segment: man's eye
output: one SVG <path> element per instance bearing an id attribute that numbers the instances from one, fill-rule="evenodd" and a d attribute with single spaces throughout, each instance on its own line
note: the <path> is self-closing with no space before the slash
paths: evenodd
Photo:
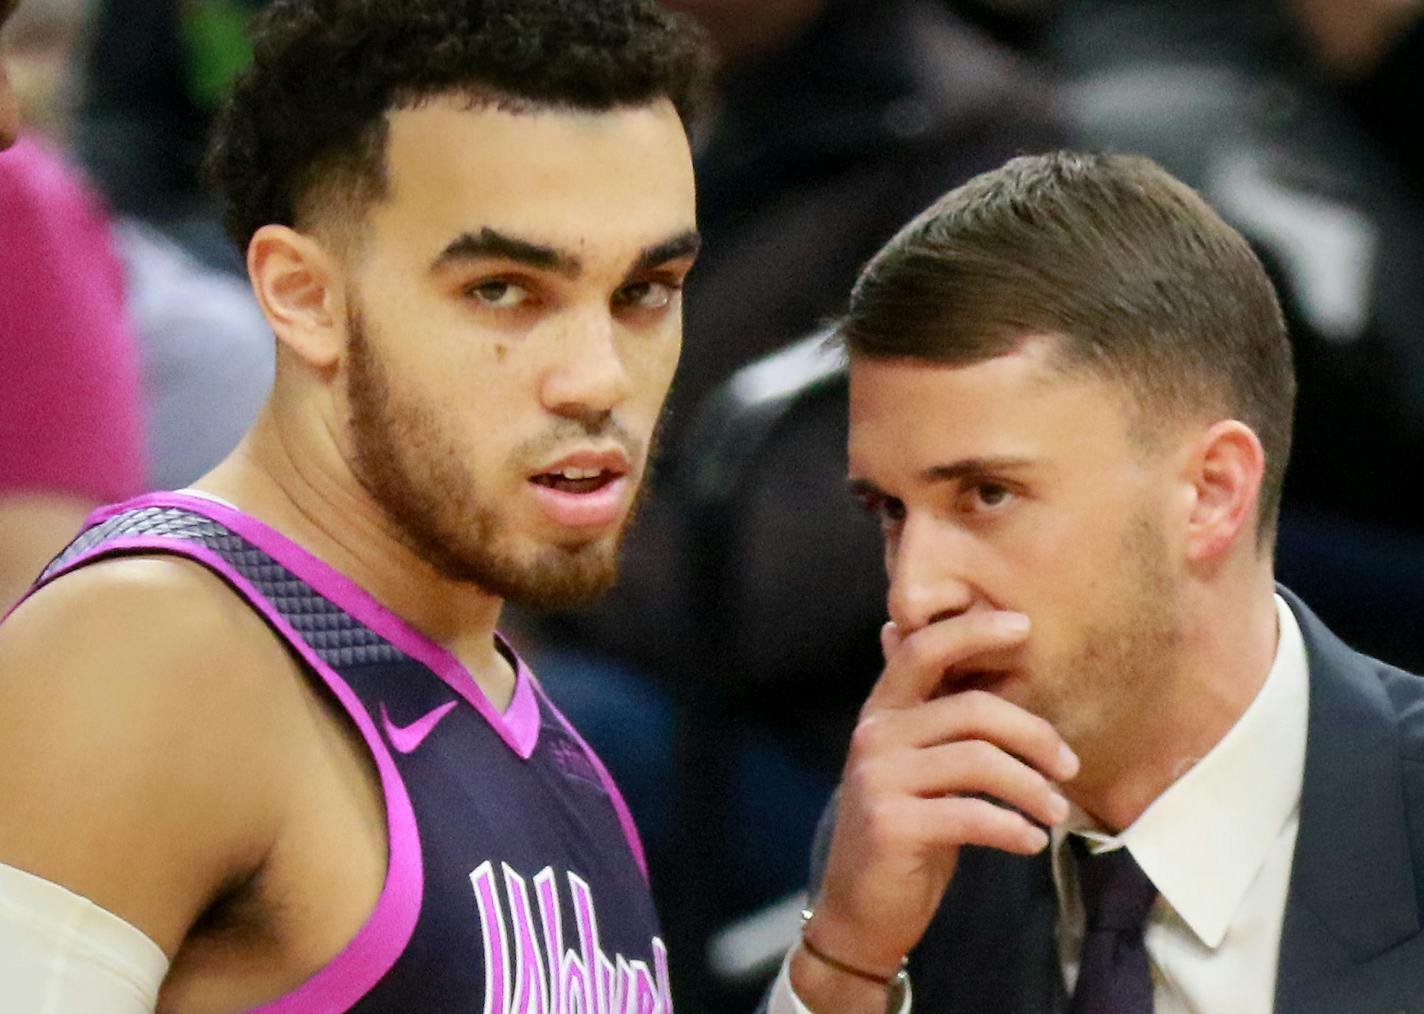
<path id="1" fill-rule="evenodd" d="M 635 283 L 625 286 L 616 292 L 614 300 L 617 305 L 633 307 L 641 309 L 660 309 L 669 305 L 673 300 L 676 288 L 668 283 L 653 281 Z"/>
<path id="2" fill-rule="evenodd" d="M 885 530 L 894 529 L 904 521 L 905 511 L 903 502 L 895 498 L 873 494 L 863 494 L 856 497 L 858 503 L 865 512 L 875 518 Z"/>
<path id="3" fill-rule="evenodd" d="M 967 492 L 971 499 L 967 506 L 970 510 L 983 509 L 995 509 L 1001 507 L 1010 502 L 1014 495 L 1012 490 L 1002 484 L 992 483 L 979 483 L 970 488 Z"/>
<path id="4" fill-rule="evenodd" d="M 485 305 L 496 308 L 512 308 L 523 304 L 529 297 L 529 293 L 524 287 L 508 281 L 500 280 L 493 280 L 478 284 L 467 290 L 469 295 Z"/>

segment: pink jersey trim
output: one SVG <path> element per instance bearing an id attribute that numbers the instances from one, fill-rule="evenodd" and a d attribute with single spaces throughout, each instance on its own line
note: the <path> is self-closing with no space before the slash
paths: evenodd
<path id="1" fill-rule="evenodd" d="M 205 547 L 181 539 L 147 536 L 111 539 L 77 558 L 44 580 L 46 584 L 93 560 L 120 552 L 141 550 L 191 558 L 221 575 L 281 633 L 328 686 L 358 728 L 376 764 L 386 802 L 390 858 L 385 883 L 374 910 L 354 937 L 331 962 L 291 993 L 253 1010 L 262 1014 L 318 1014 L 349 1009 L 367 994 L 396 963 L 411 939 L 421 911 L 424 886 L 422 854 L 416 820 L 407 789 L 368 712 L 350 686 L 322 660 L 259 591 L 218 554 Z"/>
<path id="2" fill-rule="evenodd" d="M 569 720 L 561 712 L 538 683 L 534 681 L 538 694 L 563 727 L 581 747 L 594 767 L 610 798 L 631 851 L 645 879 L 649 878 L 644 846 L 634 819 L 619 788 L 602 761 Z"/>
<path id="3" fill-rule="evenodd" d="M 86 526 L 98 524 L 120 514 L 148 507 L 173 507 L 187 510 L 218 522 L 262 549 L 327 598 L 402 651 L 427 666 L 479 713 L 521 759 L 528 760 L 537 746 L 540 721 L 538 704 L 528 668 L 501 638 L 509 656 L 517 659 L 515 692 L 508 710 L 502 713 L 487 699 L 471 675 L 454 655 L 404 621 L 345 575 L 281 533 L 257 519 L 211 499 L 172 492 L 158 492 L 100 509 L 88 518 Z"/>

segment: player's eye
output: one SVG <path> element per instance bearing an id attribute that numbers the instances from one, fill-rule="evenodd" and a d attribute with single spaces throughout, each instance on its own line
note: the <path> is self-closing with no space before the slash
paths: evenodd
<path id="1" fill-rule="evenodd" d="M 643 281 L 629 284 L 619 289 L 614 298 L 615 305 L 643 309 L 661 309 L 667 307 L 673 300 L 677 287 L 665 282 L 657 281 Z"/>
<path id="2" fill-rule="evenodd" d="M 518 307 L 528 300 L 530 294 L 526 288 L 508 280 L 497 279 L 481 282 L 469 288 L 467 294 L 481 303 L 492 308 L 503 309 Z"/>

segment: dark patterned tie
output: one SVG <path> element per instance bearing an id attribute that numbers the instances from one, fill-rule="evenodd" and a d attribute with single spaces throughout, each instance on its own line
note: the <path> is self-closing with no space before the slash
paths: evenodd
<path id="1" fill-rule="evenodd" d="M 1152 1014 L 1153 990 L 1149 963 L 1143 940 L 1143 924 L 1158 892 L 1125 847 L 1096 855 L 1090 853 L 1085 840 L 1076 835 L 1071 838 L 1086 917 L 1086 928 L 1078 977 L 1071 1004 L 1071 1014 Z"/>

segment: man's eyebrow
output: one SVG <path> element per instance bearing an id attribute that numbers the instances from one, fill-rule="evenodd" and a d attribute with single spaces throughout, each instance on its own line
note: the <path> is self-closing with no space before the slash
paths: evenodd
<path id="1" fill-rule="evenodd" d="M 701 249 L 701 236 L 696 230 L 688 230 L 680 234 L 646 249 L 640 254 L 629 273 L 630 277 L 672 261 L 695 257 Z"/>
<path id="2" fill-rule="evenodd" d="M 960 480 L 966 478 L 1023 470 L 1033 464 L 1032 459 L 1010 456 L 991 456 L 966 458 L 952 463 L 933 466 L 921 472 L 919 478 L 925 483 L 940 483 Z"/>
<path id="3" fill-rule="evenodd" d="M 453 240 L 436 259 L 431 270 L 437 270 L 451 263 L 467 260 L 500 259 L 514 261 L 536 269 L 552 271 L 572 278 L 582 272 L 582 263 L 576 255 L 553 247 L 521 239 L 485 226 L 477 233 L 467 232 Z"/>
<path id="4" fill-rule="evenodd" d="M 871 480 L 857 477 L 850 477 L 847 486 L 849 494 L 855 499 L 868 499 L 882 496 L 883 492 L 878 485 Z"/>

